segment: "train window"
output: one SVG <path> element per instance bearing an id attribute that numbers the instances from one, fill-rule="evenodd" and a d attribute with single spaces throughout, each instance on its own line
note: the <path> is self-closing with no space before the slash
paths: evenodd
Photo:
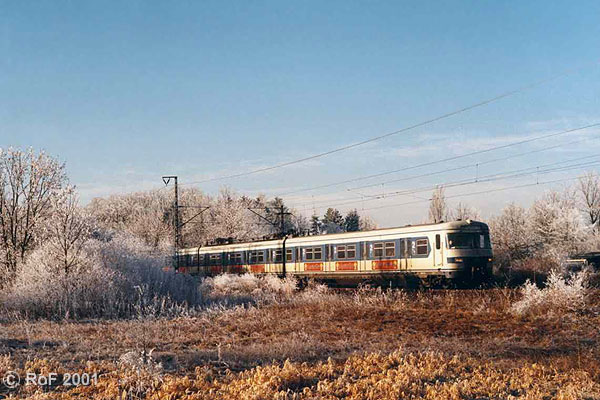
<path id="1" fill-rule="evenodd" d="M 490 248 L 489 234 L 463 233 L 448 233 L 448 248 L 453 249 L 462 249 L 485 248 Z"/>
<path id="2" fill-rule="evenodd" d="M 314 259 L 313 250 L 312 248 L 306 248 L 304 252 L 305 260 L 312 260 Z"/>
<path id="3" fill-rule="evenodd" d="M 239 265 L 242 264 L 242 253 L 232 253 L 230 256 L 230 260 L 231 264 L 235 265 Z"/>
<path id="4" fill-rule="evenodd" d="M 352 259 L 356 258 L 356 245 L 352 244 L 354 245 L 347 245 L 346 251 L 346 255 L 348 259 Z"/>
<path id="5" fill-rule="evenodd" d="M 251 251 L 249 254 L 249 261 L 251 264 L 254 263 L 264 263 L 265 259 L 264 258 L 264 251 Z"/>
<path id="6" fill-rule="evenodd" d="M 388 257 L 395 257 L 395 242 L 386 242 L 385 245 L 385 256 Z"/>
<path id="7" fill-rule="evenodd" d="M 279 263 L 282 262 L 282 250 L 280 249 L 276 250 L 273 250 L 273 260 L 275 263 Z"/>
<path id="8" fill-rule="evenodd" d="M 479 235 L 479 246 L 480 248 L 484 248 L 485 247 L 484 236 L 485 235 Z"/>
<path id="9" fill-rule="evenodd" d="M 428 239 L 417 239 L 416 242 L 416 254 L 419 255 L 427 255 L 428 253 Z"/>
<path id="10" fill-rule="evenodd" d="M 291 249 L 286 249 L 286 261 L 287 261 L 291 262 L 293 259 L 293 250 Z"/>
<path id="11" fill-rule="evenodd" d="M 314 247 L 312 248 L 306 248 L 305 251 L 305 260 L 322 260 L 322 248 L 320 247 Z"/>
<path id="12" fill-rule="evenodd" d="M 344 245 L 338 245 L 337 248 L 337 258 L 340 259 L 345 259 L 346 257 L 346 246 Z"/>
<path id="13" fill-rule="evenodd" d="M 315 247 L 314 250 L 314 259 L 317 260 L 321 260 L 323 258 L 322 253 L 322 248 L 320 247 Z"/>
<path id="14" fill-rule="evenodd" d="M 337 259 L 352 259 L 356 258 L 356 247 L 355 243 L 350 245 L 338 245 L 337 248 Z"/>
<path id="15" fill-rule="evenodd" d="M 221 264 L 221 254 L 210 254 L 210 264 L 213 265 L 217 265 Z"/>
<path id="16" fill-rule="evenodd" d="M 384 244 L 381 242 L 377 243 L 374 243 L 373 246 L 373 255 L 375 258 L 379 258 L 383 257 L 384 253 Z"/>
<path id="17" fill-rule="evenodd" d="M 436 234 L 436 248 L 437 250 L 441 249 L 441 238 L 440 234 Z"/>

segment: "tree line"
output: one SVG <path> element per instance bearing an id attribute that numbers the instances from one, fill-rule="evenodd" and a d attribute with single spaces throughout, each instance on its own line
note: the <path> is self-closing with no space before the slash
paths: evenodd
<path id="1" fill-rule="evenodd" d="M 110 308 L 112 315 L 126 314 L 130 310 L 132 297 L 140 297 L 138 288 L 144 288 L 144 295 L 153 298 L 165 296 L 171 299 L 193 303 L 197 292 L 195 284 L 184 276 L 163 271 L 165 256 L 173 252 L 174 220 L 173 193 L 169 190 L 152 190 L 93 199 L 86 207 L 80 204 L 76 189 L 69 183 L 64 164 L 45 153 L 32 150 L 4 149 L 0 153 L 0 304 L 22 304 L 14 307 L 34 313 L 50 310 L 91 316 Z M 539 198 L 528 209 L 512 203 L 489 220 L 497 267 L 509 272 L 518 269 L 547 270 L 556 266 L 567 257 L 580 252 L 600 249 L 600 181 L 596 173 L 589 173 L 574 186 L 560 191 L 551 191 Z M 286 205 L 282 198 L 246 197 L 224 187 L 216 196 L 210 196 L 196 189 L 186 188 L 180 191 L 181 246 L 197 246 L 214 242 L 218 238 L 237 241 L 249 241 L 273 237 L 280 233 L 283 214 L 283 233 L 295 235 L 311 235 L 373 229 L 375 225 L 370 218 L 352 210 L 344 214 L 330 207 L 323 216 L 313 215 L 309 220 Z M 478 210 L 461 203 L 454 208 L 448 207 L 442 187 L 433 192 L 428 216 L 432 222 L 453 219 L 479 219 Z"/>

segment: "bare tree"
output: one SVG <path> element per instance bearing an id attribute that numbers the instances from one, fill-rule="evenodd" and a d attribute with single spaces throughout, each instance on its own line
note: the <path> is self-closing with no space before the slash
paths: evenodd
<path id="1" fill-rule="evenodd" d="M 513 261 L 524 259 L 532 255 L 534 250 L 534 245 L 528 231 L 528 223 L 529 217 L 527 212 L 524 208 L 512 203 L 503 209 L 501 215 L 492 218 L 489 224 L 496 258 L 509 266 Z"/>
<path id="2" fill-rule="evenodd" d="M 2 276 L 5 284 L 13 279 L 18 263 L 23 261 L 28 253 L 34 246 L 42 220 L 50 214 L 52 196 L 56 193 L 65 185 L 67 180 L 64 169 L 64 165 L 42 152 L 37 154 L 31 149 L 24 151 L 10 148 L 6 150 L 0 150 L 0 241 Z"/>
<path id="3" fill-rule="evenodd" d="M 429 214 L 429 218 L 430 222 L 434 223 L 438 223 L 443 221 L 447 219 L 447 215 L 448 211 L 444 192 L 444 188 L 441 186 L 437 186 L 433 193 L 430 201 Z"/>
<path id="4" fill-rule="evenodd" d="M 578 186 L 577 188 L 580 195 L 582 210 L 587 216 L 589 222 L 592 226 L 594 230 L 597 230 L 600 220 L 600 178 L 597 173 L 588 172 L 585 176 L 579 179 Z"/>
<path id="5" fill-rule="evenodd" d="M 480 214 L 478 210 L 473 207 L 471 207 L 464 203 L 459 202 L 456 207 L 453 211 L 449 212 L 450 219 L 461 220 L 468 220 L 466 219 L 479 220 L 480 218 Z"/>
<path id="6" fill-rule="evenodd" d="M 260 238 L 271 231 L 272 226 L 267 224 L 254 214 L 247 209 L 255 204 L 247 198 L 241 197 L 230 189 L 225 188 L 220 191 L 218 196 L 210 210 L 210 219 L 208 227 L 208 237 L 213 238 L 232 238 L 238 240 L 250 240 Z"/>
<path id="7" fill-rule="evenodd" d="M 96 198 L 91 201 L 87 208 L 98 223 L 99 227 L 111 234 L 118 232 L 127 232 L 139 238 L 154 249 L 163 249 L 169 246 L 172 240 L 172 209 L 173 201 L 168 191 L 153 190 L 151 191 L 131 193 L 120 195 L 113 195 L 107 198 Z"/>
<path id="8" fill-rule="evenodd" d="M 538 254 L 558 261 L 568 254 L 577 251 L 586 236 L 586 228 L 574 199 L 569 190 L 562 193 L 552 191 L 545 194 L 545 196 L 535 201 L 530 210 L 528 223 L 530 236 Z"/>
<path id="9" fill-rule="evenodd" d="M 377 225 L 373 219 L 371 217 L 367 216 L 361 216 L 360 219 L 359 231 L 365 231 L 377 229 Z"/>
<path id="10" fill-rule="evenodd" d="M 44 226 L 46 235 L 44 240 L 47 251 L 46 255 L 52 259 L 55 264 L 55 268 L 60 268 L 64 274 L 68 275 L 72 270 L 78 268 L 83 263 L 82 256 L 86 242 L 90 239 L 93 228 L 91 218 L 86 215 L 86 211 L 79 206 L 78 196 L 73 188 L 69 186 L 62 191 L 52 197 L 52 215 L 44 221 Z"/>

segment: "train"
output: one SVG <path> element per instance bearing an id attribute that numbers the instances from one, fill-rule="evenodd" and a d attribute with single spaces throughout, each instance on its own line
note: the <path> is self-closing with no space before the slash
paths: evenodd
<path id="1" fill-rule="evenodd" d="M 454 283 L 480 283 L 486 280 L 491 271 L 493 255 L 488 226 L 483 222 L 467 220 L 456 221 L 341 233 L 296 237 L 285 237 L 281 239 L 242 243 L 231 243 L 201 247 L 184 248 L 178 251 L 178 272 L 205 277 L 226 273 L 237 274 L 248 273 L 262 275 L 293 276 L 304 282 L 312 279 L 332 285 L 385 284 L 396 286 L 409 286 L 413 283 L 431 285 Z"/>

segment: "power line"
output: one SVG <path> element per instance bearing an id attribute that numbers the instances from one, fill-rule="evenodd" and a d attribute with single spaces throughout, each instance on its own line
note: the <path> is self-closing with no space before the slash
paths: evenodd
<path id="1" fill-rule="evenodd" d="M 502 188 L 485 190 L 486 191 L 473 192 L 461 194 L 446 196 L 446 198 L 453 198 L 464 197 L 503 191 L 508 190 L 517 189 L 535 186 L 555 183 L 568 181 L 576 179 L 580 179 L 584 175 L 579 175 L 579 176 L 548 181 L 506 187 Z M 402 203 L 390 205 L 386 205 L 368 208 L 363 210 L 366 211 L 395 207 L 406 205 L 419 204 L 425 201 L 430 201 L 431 199 L 423 200 Z"/>
<path id="2" fill-rule="evenodd" d="M 425 177 L 442 173 L 448 172 L 480 166 L 496 162 L 508 160 L 509 159 L 537 153 L 574 144 L 583 142 L 589 140 L 595 140 L 600 139 L 600 136 L 593 138 L 586 138 L 557 145 L 550 146 L 534 150 L 511 155 L 494 159 L 482 161 L 480 162 L 449 169 L 440 170 L 435 172 L 408 177 L 401 178 L 382 182 L 384 184 L 399 182 L 417 178 Z M 354 190 L 378 186 L 382 183 L 377 183 L 379 184 L 365 185 L 347 189 L 351 191 Z"/>
<path id="3" fill-rule="evenodd" d="M 381 200 L 387 198 L 399 196 L 409 195 L 434 189 L 439 186 L 444 187 L 455 187 L 469 185 L 519 177 L 534 174 L 545 174 L 592 166 L 600 164 L 600 160 L 595 160 L 590 162 L 582 163 L 560 167 L 541 170 L 538 168 L 562 164 L 569 162 L 586 159 L 593 157 L 600 157 L 596 155 L 579 158 L 532 167 L 510 171 L 502 173 L 489 175 L 474 179 L 468 180 L 463 180 L 451 182 L 447 182 L 431 186 L 392 192 L 383 195 L 375 196 L 369 199 L 352 200 L 345 202 L 324 205 L 323 207 L 336 207 L 359 203 L 367 201 Z"/>
<path id="4" fill-rule="evenodd" d="M 284 193 L 278 196 L 282 196 L 336 186 L 359 181 L 370 179 L 395 173 L 410 170 L 454 160 L 506 148 L 515 146 L 547 138 L 553 137 L 600 126 L 600 123 L 595 123 L 585 126 L 571 129 L 555 133 L 535 137 L 503 145 L 491 147 L 486 149 L 472 152 L 461 155 L 449 157 L 443 159 L 419 164 L 394 170 L 359 177 L 322 185 L 300 189 Z"/>
<path id="5" fill-rule="evenodd" d="M 319 158 L 360 146 L 392 136 L 407 132 L 414 129 L 428 125 L 433 123 L 497 101 L 534 88 L 542 85 L 574 72 L 569 71 L 558 74 L 546 79 L 540 80 L 513 90 L 503 93 L 476 103 L 438 116 L 409 126 L 401 129 L 378 136 L 355 143 L 339 147 L 334 149 L 298 159 L 270 166 L 249 171 L 243 172 L 186 183 L 186 185 L 197 184 L 236 178 L 289 166 L 311 160 Z"/>
<path id="6" fill-rule="evenodd" d="M 506 160 L 522 156 L 536 153 L 579 143 L 589 140 L 595 140 L 600 139 L 600 135 L 599 137 L 589 138 L 589 137 L 556 145 L 544 147 L 539 149 L 529 151 L 498 158 L 452 168 L 440 170 L 433 172 L 409 176 L 377 183 L 354 187 L 346 189 L 344 192 L 354 192 L 362 198 L 367 197 L 376 197 L 376 195 L 369 195 L 355 192 L 357 190 L 376 187 L 391 183 L 393 183 L 442 174 L 459 170 L 477 167 L 483 165 Z M 331 202 L 333 200 L 322 200 L 324 201 L 311 202 L 311 204 L 318 204 Z M 302 203 L 298 205 L 291 204 L 290 207 L 304 206 L 307 204 Z M 341 193 L 343 192 L 337 192 L 332 194 Z M 353 199 L 344 199 L 348 201 Z"/>

